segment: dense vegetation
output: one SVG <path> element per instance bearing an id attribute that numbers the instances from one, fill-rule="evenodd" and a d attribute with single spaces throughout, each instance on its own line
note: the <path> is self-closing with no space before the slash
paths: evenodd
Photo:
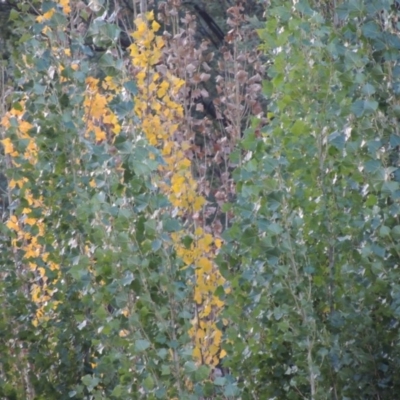
<path id="1" fill-rule="evenodd" d="M 0 398 L 24 400 L 75 399 L 396 399 L 400 390 L 400 269 L 400 173 L 399 166 L 400 68 L 399 3 L 390 0 L 264 1 L 118 2 L 65 0 L 40 2 L 6 0 L 0 3 L 0 38 L 1 62 L 0 215 Z"/>

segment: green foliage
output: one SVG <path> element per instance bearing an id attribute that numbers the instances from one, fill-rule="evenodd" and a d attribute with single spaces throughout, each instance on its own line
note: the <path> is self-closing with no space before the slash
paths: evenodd
<path id="1" fill-rule="evenodd" d="M 183 231 L 188 220 L 175 218 L 170 203 L 156 185 L 160 165 L 165 165 L 160 152 L 145 140 L 131 99 L 139 92 L 133 74 L 119 47 L 120 28 L 102 16 L 104 10 L 78 9 L 72 17 L 52 1 L 34 5 L 40 12 L 53 12 L 49 19 L 38 19 L 26 2 L 10 14 L 14 33 L 10 60 L 15 90 L 3 102 L 6 119 L 2 119 L 2 197 L 9 223 L 0 227 L 0 348 L 0 397 L 7 399 L 256 399 L 395 399 L 399 390 L 399 320 L 400 307 L 399 264 L 400 213 L 399 134 L 398 130 L 400 73 L 396 8 L 389 0 L 342 1 L 335 9 L 330 2 L 299 1 L 293 6 L 293 2 L 271 1 L 263 27 L 258 32 L 262 42 L 259 52 L 269 60 L 262 91 L 268 100 L 268 124 L 247 129 L 236 148 L 228 149 L 222 139 L 215 148 L 228 159 L 224 180 L 233 192 L 218 192 L 227 228 L 222 234 L 224 244 L 216 258 L 224 281 L 214 292 L 224 303 L 223 315 L 213 316 L 218 332 L 223 331 L 224 363 L 215 370 L 195 362 L 189 332 L 195 317 L 193 298 L 195 269 L 178 258 L 172 235 Z M 73 16 L 89 25 L 83 36 L 70 22 Z M 190 232 L 180 239 L 185 250 L 191 251 L 194 240 Z M 34 240 L 46 256 L 26 252 Z M 90 108 L 98 107 L 97 118 L 90 118 Z M 35 144 L 36 157 L 25 156 Z M 43 290 L 41 299 L 34 290 Z M 104 50 L 95 55 L 96 46 Z"/>
<path id="2" fill-rule="evenodd" d="M 227 244 L 219 260 L 225 278 L 232 283 L 232 292 L 226 299 L 226 317 L 236 323 L 226 334 L 226 365 L 241 382 L 244 398 L 314 399 L 335 398 L 395 398 L 398 391 L 399 353 L 397 313 L 398 249 L 396 236 L 398 221 L 397 135 L 396 94 L 398 79 L 393 72 L 397 67 L 396 34 L 389 25 L 392 10 L 387 2 L 344 2 L 336 11 L 339 23 L 324 18 L 323 11 L 300 0 L 293 12 L 291 3 L 277 4 L 269 9 L 266 26 L 258 32 L 263 40 L 263 50 L 271 60 L 268 80 L 264 82 L 264 92 L 269 98 L 270 123 L 258 138 L 250 133 L 241 141 L 247 159 L 233 174 L 237 189 L 237 200 L 232 209 L 236 218 L 225 236 Z M 377 10 L 387 18 L 384 26 L 378 18 Z"/>
<path id="3" fill-rule="evenodd" d="M 96 65 L 81 54 L 72 35 L 72 58 L 64 51 L 62 35 L 67 25 L 63 12 L 57 9 L 51 20 L 38 23 L 28 14 L 15 24 L 26 33 L 16 50 L 25 57 L 15 58 L 15 78 L 20 88 L 13 96 L 14 110 L 24 111 L 23 119 L 32 125 L 30 132 L 37 146 L 37 160 L 32 162 L 22 155 L 30 142 L 19 137 L 17 120 L 12 118 L 6 135 L 14 137 L 14 149 L 20 154 L 12 159 L 19 165 L 7 172 L 9 181 L 25 177 L 30 182 L 23 188 L 15 187 L 12 196 L 20 200 L 13 213 L 22 224 L 29 202 L 26 197 L 28 188 L 40 203 L 32 212 L 36 218 L 43 216 L 43 231 L 33 225 L 31 235 L 39 235 L 41 250 L 49 254 L 48 259 L 33 254 L 29 259 L 37 269 L 30 272 L 21 248 L 13 254 L 10 239 L 5 247 L 0 293 L 2 304 L 7 305 L 0 313 L 1 336 L 0 397 L 11 399 L 89 399 L 165 398 L 194 399 L 203 394 L 203 382 L 209 375 L 209 369 L 186 371 L 188 363 L 192 363 L 192 350 L 189 336 L 191 304 L 186 300 L 192 296 L 191 269 L 181 270 L 181 261 L 176 258 L 169 234 L 179 228 L 178 222 L 170 218 L 169 203 L 153 184 L 153 175 L 162 161 L 158 152 L 143 139 L 132 123 L 134 117 L 131 97 L 121 90 L 113 96 L 109 106 L 124 129 L 113 142 L 96 140 L 94 132 L 86 132 L 89 117 L 85 115 L 85 93 L 94 75 L 114 76 L 117 83 L 133 92 L 135 85 L 114 72 L 121 69 L 122 59 L 107 54 L 107 60 Z M 116 30 L 104 23 L 93 26 L 93 35 L 105 45 L 115 40 Z M 52 295 L 42 305 L 30 297 L 34 282 Z M 47 24 L 51 29 L 46 31 L 46 40 L 38 39 L 37 35 Z M 38 274 L 38 268 L 44 268 L 46 280 Z M 74 57 L 79 57 L 79 67 L 74 66 Z M 11 235 L 4 226 L 2 235 Z M 197 395 L 190 394 L 195 388 Z"/>

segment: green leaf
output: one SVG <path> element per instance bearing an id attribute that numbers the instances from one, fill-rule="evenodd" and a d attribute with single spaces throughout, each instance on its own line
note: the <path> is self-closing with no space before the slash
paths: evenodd
<path id="1" fill-rule="evenodd" d="M 98 385 L 100 381 L 99 378 L 95 377 L 94 377 L 91 375 L 86 375 L 82 377 L 82 382 L 87 388 L 89 392 L 93 391 L 94 388 Z"/>
<path id="2" fill-rule="evenodd" d="M 128 90 L 129 91 L 131 95 L 136 96 L 137 94 L 137 89 L 136 82 L 132 80 L 124 83 L 124 88 Z"/>
<path id="3" fill-rule="evenodd" d="M 232 384 L 233 383 L 229 383 L 225 386 L 224 391 L 224 396 L 229 397 L 231 397 L 238 396 L 240 392 L 239 391 L 236 385 Z"/>
<path id="4" fill-rule="evenodd" d="M 335 132 L 333 132 L 333 133 L 329 135 L 328 140 L 331 144 L 339 150 L 343 150 L 345 145 L 345 137 L 343 133 Z"/>
<path id="5" fill-rule="evenodd" d="M 225 377 L 216 377 L 214 381 L 214 385 L 219 386 L 223 386 L 226 384 L 226 380 Z"/>
<path id="6" fill-rule="evenodd" d="M 379 234 L 381 237 L 385 237 L 390 235 L 390 231 L 391 231 L 389 227 L 385 226 L 381 226 L 380 231 L 379 229 Z"/>
<path id="7" fill-rule="evenodd" d="M 391 194 L 392 194 L 400 188 L 399 183 L 400 182 L 390 181 L 385 181 L 382 186 L 382 193 Z"/>
<path id="8" fill-rule="evenodd" d="M 363 86 L 362 91 L 363 93 L 369 96 L 374 94 L 376 91 L 375 87 L 372 85 L 368 83 Z"/>
<path id="9" fill-rule="evenodd" d="M 378 160 L 369 160 L 364 164 L 365 168 L 365 171 L 372 174 L 377 172 L 381 170 L 382 169 L 382 165 L 380 161 Z"/>
<path id="10" fill-rule="evenodd" d="M 161 369 L 161 373 L 163 376 L 168 375 L 172 374 L 171 373 L 170 367 L 167 365 L 162 365 Z"/>
<path id="11" fill-rule="evenodd" d="M 378 102 L 374 100 L 357 100 L 352 104 L 351 109 L 352 113 L 354 113 L 356 117 L 362 117 L 363 115 L 367 115 L 373 113 L 377 110 L 378 106 Z"/>
<path id="12" fill-rule="evenodd" d="M 268 232 L 274 235 L 279 235 L 283 231 L 282 227 L 278 224 L 277 223 L 273 223 L 269 225 L 267 229 Z"/>
<path id="13" fill-rule="evenodd" d="M 204 380 L 210 375 L 210 371 L 209 367 L 205 365 L 202 365 L 198 367 L 195 372 L 195 381 L 199 382 Z"/>
<path id="14" fill-rule="evenodd" d="M 150 390 L 154 389 L 155 384 L 154 381 L 154 380 L 151 375 L 148 375 L 143 382 L 143 387 L 144 385 L 145 389 Z"/>
<path id="15" fill-rule="evenodd" d="M 135 347 L 136 351 L 141 352 L 142 352 L 149 348 L 151 344 L 150 343 L 148 340 L 140 339 L 135 341 Z"/>
<path id="16" fill-rule="evenodd" d="M 362 25 L 362 32 L 365 37 L 369 39 L 375 39 L 381 36 L 381 30 L 378 24 L 374 21 L 368 21 L 368 22 Z"/>
<path id="17" fill-rule="evenodd" d="M 300 135 L 308 133 L 308 129 L 306 124 L 302 121 L 301 120 L 297 120 L 293 125 L 291 128 L 291 133 L 293 133 L 295 135 Z"/>
<path id="18" fill-rule="evenodd" d="M 163 229 L 167 232 L 176 232 L 181 230 L 182 229 L 180 224 L 178 220 L 174 218 L 171 218 L 167 217 L 163 219 Z"/>
<path id="19" fill-rule="evenodd" d="M 152 249 L 154 252 L 159 250 L 160 249 L 162 245 L 162 241 L 158 239 L 156 239 L 152 241 Z"/>

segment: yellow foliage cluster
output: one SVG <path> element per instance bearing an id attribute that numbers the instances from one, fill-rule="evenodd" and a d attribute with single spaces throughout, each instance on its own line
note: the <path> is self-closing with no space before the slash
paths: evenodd
<path id="1" fill-rule="evenodd" d="M 106 77 L 102 87 L 107 90 L 107 94 L 101 93 L 101 88 L 99 84 L 99 80 L 89 76 L 86 80 L 86 89 L 84 101 L 86 129 L 86 138 L 93 132 L 98 143 L 107 139 L 107 133 L 114 135 L 119 135 L 121 128 L 117 117 L 108 106 L 113 97 L 110 91 L 116 89 L 116 86 L 113 82 L 111 77 Z"/>
<path id="2" fill-rule="evenodd" d="M 48 20 L 50 20 L 55 13 L 55 9 L 53 8 L 48 11 L 42 15 L 37 16 L 36 19 L 37 22 L 42 23 Z M 62 8 L 64 13 L 68 15 L 69 13 L 70 15 L 71 11 L 70 0 L 59 0 L 58 3 Z"/>
<path id="3" fill-rule="evenodd" d="M 25 148 L 24 154 L 20 154 L 16 149 L 16 143 L 12 142 L 11 138 L 7 137 L 1 140 L 4 147 L 5 154 L 10 156 L 13 160 L 13 165 L 18 166 L 18 164 L 14 159 L 20 156 L 26 159 L 33 165 L 37 163 L 37 146 L 33 138 L 31 137 L 29 131 L 34 127 L 28 121 L 23 120 L 23 113 L 24 101 L 21 101 L 18 106 L 13 108 L 4 115 L 1 121 L 2 126 L 6 129 L 8 129 L 12 126 L 16 127 L 17 140 L 23 140 L 28 143 Z"/>
<path id="4" fill-rule="evenodd" d="M 52 270 L 59 270 L 59 266 L 49 259 L 49 254 L 40 242 L 46 231 L 44 220 L 45 208 L 42 197 L 36 198 L 28 187 L 30 181 L 25 177 L 16 180 L 11 179 L 9 183 L 10 189 L 18 189 L 23 196 L 28 206 L 23 209 L 19 217 L 13 214 L 9 218 L 5 225 L 10 229 L 15 232 L 15 236 L 12 240 L 12 245 L 15 251 L 22 254 L 21 259 L 23 264 L 36 273 L 37 281 L 41 280 L 41 284 L 35 283 L 31 284 L 31 292 L 32 300 L 39 305 L 33 324 L 37 325 L 39 321 L 46 318 L 44 314 L 44 308 L 51 298 L 52 292 L 46 285 L 47 279 L 45 271 L 42 265 L 46 265 Z M 17 140 L 24 140 L 27 144 L 23 154 L 19 153 L 16 148 L 19 147 L 8 136 L 1 141 L 4 147 L 5 154 L 9 156 L 12 164 L 17 168 L 21 166 L 20 162 L 24 159 L 33 165 L 37 163 L 38 149 L 34 137 L 30 136 L 30 132 L 34 127 L 28 122 L 23 120 L 22 116 L 24 112 L 24 102 L 22 101 L 4 115 L 2 119 L 2 124 L 5 128 L 16 127 L 16 132 Z"/>
<path id="5" fill-rule="evenodd" d="M 198 193 L 196 180 L 192 176 L 190 159 L 184 153 L 191 147 L 189 142 L 176 140 L 175 136 L 184 117 L 183 108 L 175 99 L 185 82 L 168 72 L 156 68 L 162 58 L 163 38 L 156 35 L 159 25 L 154 19 L 153 12 L 146 13 L 146 19 L 138 18 L 135 22 L 137 29 L 133 36 L 136 42 L 130 46 L 131 61 L 136 70 L 136 76 L 139 92 L 135 99 L 135 112 L 141 122 L 141 128 L 151 144 L 161 149 L 166 165 L 161 166 L 157 184 L 167 195 L 177 215 L 193 215 L 200 212 L 206 203 L 204 197 Z M 193 222 L 193 226 L 171 235 L 178 255 L 187 266 L 195 266 L 196 281 L 194 292 L 194 299 L 196 307 L 199 311 L 190 330 L 195 346 L 193 355 L 198 362 L 215 366 L 224 355 L 220 348 L 222 333 L 216 326 L 215 317 L 224 304 L 214 293 L 217 287 L 224 284 L 224 280 L 217 269 L 213 260 L 216 249 L 221 246 L 221 241 L 215 238 Z M 182 238 L 190 234 L 194 239 L 189 248 L 182 244 Z"/>

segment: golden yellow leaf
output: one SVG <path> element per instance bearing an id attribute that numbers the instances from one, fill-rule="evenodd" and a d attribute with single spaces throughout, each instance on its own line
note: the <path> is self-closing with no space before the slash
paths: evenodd
<path id="1" fill-rule="evenodd" d="M 8 128 L 10 127 L 10 123 L 9 116 L 6 114 L 1 120 L 1 124 L 4 128 Z"/>
<path id="2" fill-rule="evenodd" d="M 196 263 L 197 265 L 197 267 L 201 268 L 201 269 L 203 272 L 208 273 L 212 270 L 212 262 L 208 259 L 204 257 L 203 257 Z"/>
<path id="3" fill-rule="evenodd" d="M 199 347 L 195 347 L 193 350 L 193 351 L 192 355 L 195 360 L 201 360 L 202 358 L 202 356 L 201 351 Z"/>
<path id="4" fill-rule="evenodd" d="M 221 248 L 222 244 L 222 240 L 218 238 L 216 238 L 215 240 L 214 238 L 214 243 L 215 245 L 218 249 Z"/>
<path id="5" fill-rule="evenodd" d="M 39 254 L 39 248 L 36 248 L 32 246 L 29 246 L 28 248 L 27 246 L 24 257 L 27 259 L 32 258 L 30 257 L 34 258 L 38 256 Z"/>
<path id="6" fill-rule="evenodd" d="M 60 5 L 63 7 L 63 10 L 65 14 L 70 14 L 71 11 L 70 2 L 69 0 L 59 0 Z"/>
<path id="7" fill-rule="evenodd" d="M 211 312 L 212 308 L 210 304 L 207 304 L 203 311 L 202 310 L 201 315 L 202 319 L 203 317 L 207 317 Z"/>
<path id="8" fill-rule="evenodd" d="M 217 329 L 214 332 L 214 337 L 213 335 L 214 343 L 215 345 L 219 346 L 221 342 L 222 337 L 222 333 L 219 329 L 215 328 Z"/>
<path id="9" fill-rule="evenodd" d="M 102 141 L 106 139 L 106 134 L 101 128 L 96 126 L 95 128 L 94 126 L 94 130 L 96 141 Z"/>
<path id="10" fill-rule="evenodd" d="M 198 290 L 196 290 L 194 295 L 194 299 L 197 304 L 201 304 L 202 302 L 202 295 L 200 291 Z"/>
<path id="11" fill-rule="evenodd" d="M 224 306 L 224 302 L 218 298 L 214 297 L 213 298 L 213 304 L 218 308 L 222 308 Z"/>
<path id="12" fill-rule="evenodd" d="M 217 346 L 213 344 L 211 345 L 210 345 L 208 349 L 209 353 L 213 356 L 216 355 L 219 350 L 219 346 Z"/>
<path id="13" fill-rule="evenodd" d="M 195 230 L 195 235 L 198 236 L 202 235 L 203 231 L 204 230 L 200 227 L 197 227 Z"/>
<path id="14" fill-rule="evenodd" d="M 24 222 L 29 225 L 32 226 L 36 224 L 37 220 L 36 218 L 26 218 Z"/>
<path id="15" fill-rule="evenodd" d="M 35 284 L 32 285 L 31 293 L 31 297 L 34 302 L 39 302 L 41 297 L 41 290 L 39 286 Z"/>
<path id="16" fill-rule="evenodd" d="M 199 342 L 203 341 L 205 337 L 205 332 L 201 329 L 197 329 L 195 336 L 196 340 Z"/>
<path id="17" fill-rule="evenodd" d="M 4 148 L 4 152 L 6 155 L 8 154 L 14 157 L 18 156 L 19 154 L 14 148 L 13 143 L 12 143 L 10 138 L 6 138 L 2 140 L 0 140 L 2 143 Z"/>
<path id="18" fill-rule="evenodd" d="M 50 269 L 54 271 L 55 270 L 59 270 L 60 268 L 59 264 L 56 263 L 51 261 L 50 263 L 49 261 L 49 265 Z"/>
<path id="19" fill-rule="evenodd" d="M 40 23 L 44 22 L 45 20 L 49 20 L 54 14 L 55 13 L 54 9 L 52 9 L 50 10 L 44 14 L 37 17 L 36 16 L 36 21 Z"/>
<path id="20" fill-rule="evenodd" d="M 19 231 L 20 227 L 19 229 L 18 221 L 17 217 L 15 215 L 11 215 L 11 216 L 7 222 L 6 221 L 6 226 L 10 229 L 11 229 L 15 231 Z"/>
<path id="21" fill-rule="evenodd" d="M 152 30 L 155 32 L 157 32 L 159 30 L 160 26 L 161 25 L 154 20 L 151 25 Z"/>

